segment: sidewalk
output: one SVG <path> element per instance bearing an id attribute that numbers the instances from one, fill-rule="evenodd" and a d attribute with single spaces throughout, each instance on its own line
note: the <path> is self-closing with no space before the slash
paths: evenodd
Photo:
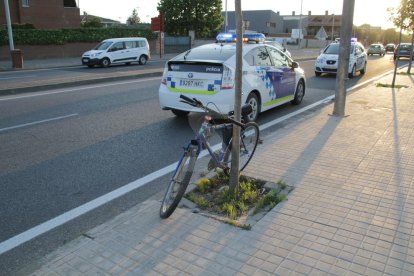
<path id="1" fill-rule="evenodd" d="M 161 220 L 158 215 L 160 201 L 148 200 L 87 233 L 90 238 L 83 236 L 63 246 L 42 260 L 38 270 L 30 275 L 414 275 L 414 155 L 414 77 L 397 75 L 397 84 L 410 86 L 402 89 L 380 88 L 372 84 L 347 95 L 346 114 L 344 118 L 332 116 L 333 104 L 328 104 L 321 108 L 293 118 L 284 127 L 263 136 L 264 141 L 245 172 L 249 176 L 276 182 L 281 179 L 295 188 L 289 195 L 287 200 L 278 205 L 248 231 L 237 228 L 191 212 L 179 207 L 169 219 Z M 388 75 L 376 82 L 391 83 L 392 75 Z"/>

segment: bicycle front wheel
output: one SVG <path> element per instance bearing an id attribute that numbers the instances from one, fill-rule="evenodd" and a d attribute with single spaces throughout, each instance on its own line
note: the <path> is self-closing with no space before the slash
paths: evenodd
<path id="1" fill-rule="evenodd" d="M 161 206 L 160 211 L 160 217 L 164 219 L 169 217 L 173 213 L 184 194 L 192 176 L 195 163 L 197 156 L 192 156 L 190 148 L 185 151 L 183 156 L 178 165 L 171 181 L 164 196 Z"/>
<path id="2" fill-rule="evenodd" d="M 245 124 L 245 128 L 241 130 L 240 135 L 240 148 L 239 167 L 239 171 L 242 171 L 248 164 L 253 156 L 257 146 L 259 139 L 259 126 L 254 122 L 249 122 Z M 224 161 L 227 163 L 231 163 L 231 146 L 232 140 L 226 150 Z"/>

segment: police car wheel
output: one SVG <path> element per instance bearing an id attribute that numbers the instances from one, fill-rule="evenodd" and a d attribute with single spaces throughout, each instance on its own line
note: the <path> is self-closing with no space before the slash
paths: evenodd
<path id="1" fill-rule="evenodd" d="M 252 107 L 252 112 L 247 116 L 249 121 L 256 121 L 259 113 L 260 113 L 260 107 L 258 98 L 256 94 L 254 93 L 250 93 L 246 101 L 246 103 L 250 104 Z"/>
<path id="2" fill-rule="evenodd" d="M 366 73 L 367 63 L 365 62 L 364 66 L 361 70 L 360 72 L 361 74 L 365 74 Z"/>
<path id="3" fill-rule="evenodd" d="M 184 117 L 188 115 L 189 113 L 188 111 L 184 111 L 175 109 L 171 109 L 172 113 L 178 117 Z"/>
<path id="4" fill-rule="evenodd" d="M 300 80 L 298 83 L 295 93 L 294 98 L 291 102 L 294 105 L 299 105 L 301 103 L 305 93 L 305 86 L 303 80 Z"/>
<path id="5" fill-rule="evenodd" d="M 350 74 L 349 72 L 349 76 L 348 74 L 349 78 L 354 78 L 356 75 L 356 66 L 354 65 L 351 72 Z"/>

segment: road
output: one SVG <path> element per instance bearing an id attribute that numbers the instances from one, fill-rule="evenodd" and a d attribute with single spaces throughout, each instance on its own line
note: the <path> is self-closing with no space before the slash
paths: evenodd
<path id="1" fill-rule="evenodd" d="M 76 87 L 68 89 L 53 90 L 0 97 L 0 171 L 0 205 L 1 215 L 0 242 L 11 238 L 20 233 L 38 225 L 171 164 L 176 161 L 184 142 L 194 135 L 186 119 L 177 119 L 171 112 L 160 110 L 158 102 L 158 90 L 160 78 L 149 78 Z M 19 258 L 30 258 L 31 254 L 22 257 L 22 251 L 40 254 L 46 253 L 63 242 L 85 233 L 92 227 L 142 201 L 163 191 L 167 182 L 167 176 L 162 177 L 118 199 L 40 238 L 42 245 L 39 249 L 39 243 L 33 242 L 6 254 L 8 259 Z M 302 104 L 298 107 L 288 104 L 262 114 L 259 119 L 259 125 L 268 122 L 332 95 L 335 87 L 335 76 L 315 77 L 313 71 L 314 61 L 302 61 L 301 65 L 307 73 L 307 93 Z M 349 81 L 348 86 L 356 85 L 392 69 L 394 65 L 388 54 L 385 58 L 369 57 L 368 72 Z"/>

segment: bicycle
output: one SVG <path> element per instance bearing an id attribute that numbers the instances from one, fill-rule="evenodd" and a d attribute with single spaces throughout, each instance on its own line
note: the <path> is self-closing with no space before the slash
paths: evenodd
<path id="1" fill-rule="evenodd" d="M 201 150 L 206 149 L 211 157 L 208 167 L 209 170 L 215 168 L 221 168 L 224 172 L 228 174 L 230 169 L 231 159 L 232 131 L 234 125 L 241 127 L 240 136 L 240 151 L 239 170 L 242 171 L 247 165 L 251 159 L 256 149 L 259 139 L 259 128 L 257 124 L 253 122 L 247 122 L 247 115 L 252 112 L 252 107 L 248 104 L 243 106 L 241 112 L 243 118 L 246 123 L 237 121 L 232 118 L 233 111 L 226 115 L 218 112 L 202 104 L 203 103 L 195 98 L 192 99 L 180 94 L 181 102 L 203 110 L 206 114 L 203 122 L 195 138 L 190 141 L 185 148 L 179 160 L 161 204 L 160 213 L 160 218 L 167 218 L 173 213 L 184 194 L 191 179 L 194 167 Z M 207 139 L 217 131 L 222 132 L 222 149 L 215 153 Z"/>

